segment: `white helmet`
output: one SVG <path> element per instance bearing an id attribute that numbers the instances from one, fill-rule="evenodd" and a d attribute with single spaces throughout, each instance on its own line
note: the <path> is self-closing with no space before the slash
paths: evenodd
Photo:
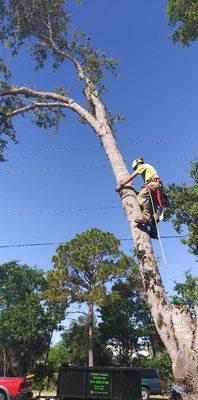
<path id="1" fill-rule="evenodd" d="M 140 158 L 135 159 L 132 164 L 132 168 L 135 169 L 136 169 L 138 165 L 144 163 L 144 161 L 143 157 L 138 157 Z"/>

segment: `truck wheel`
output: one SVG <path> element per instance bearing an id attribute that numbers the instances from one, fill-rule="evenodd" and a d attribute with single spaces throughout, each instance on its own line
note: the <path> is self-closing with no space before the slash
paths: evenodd
<path id="1" fill-rule="evenodd" d="M 7 400 L 7 398 L 6 394 L 2 391 L 0 391 L 0 400 Z"/>
<path id="2" fill-rule="evenodd" d="M 146 387 L 142 387 L 142 400 L 148 400 L 150 396 L 149 391 Z"/>

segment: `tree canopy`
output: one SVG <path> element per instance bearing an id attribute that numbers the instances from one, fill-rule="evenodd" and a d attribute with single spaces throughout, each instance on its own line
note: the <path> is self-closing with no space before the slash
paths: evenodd
<path id="1" fill-rule="evenodd" d="M 84 311 L 78 310 L 79 313 L 84 312 L 87 316 L 87 325 L 89 334 L 88 339 L 89 366 L 93 366 L 94 336 L 94 306 L 101 305 L 106 301 L 107 293 L 107 283 L 111 282 L 117 277 L 122 275 L 128 268 L 132 268 L 134 264 L 130 257 L 123 254 L 119 249 L 119 240 L 112 234 L 108 232 L 103 232 L 98 229 L 94 228 L 78 235 L 73 239 L 65 244 L 58 247 L 55 255 L 52 260 L 54 264 L 54 268 L 48 273 L 48 282 L 51 283 L 55 292 L 65 290 L 69 303 L 86 304 L 88 311 Z"/>
<path id="2" fill-rule="evenodd" d="M 84 303 L 103 304 L 106 298 L 107 289 L 105 285 L 124 273 L 127 268 L 132 268 L 134 261 L 119 250 L 119 241 L 112 233 L 99 231 L 101 230 L 94 228 L 77 235 L 71 240 L 65 244 L 59 246 L 56 251 L 56 255 L 52 259 L 54 267 L 49 273 L 48 278 L 51 283 L 55 282 L 58 275 L 60 284 L 65 288 L 68 295 L 68 299 L 71 303 L 75 302 Z"/>
<path id="3" fill-rule="evenodd" d="M 182 232 L 184 228 L 187 228 L 188 235 L 187 239 L 182 239 L 183 243 L 187 244 L 191 252 L 197 256 L 198 254 L 198 161 L 192 163 L 190 174 L 193 181 L 193 185 L 187 185 L 186 183 L 178 184 L 173 183 L 168 186 L 168 191 L 170 199 L 170 207 L 167 212 L 167 216 L 173 223 L 174 227 L 178 233 Z"/>
<path id="4" fill-rule="evenodd" d="M 91 44 L 90 37 L 83 32 L 79 32 L 71 25 L 71 11 L 66 8 L 72 1 L 57 0 L 55 3 L 53 0 L 36 0 L 9 1 L 1 0 L 0 5 L 1 9 L 0 34 L 0 43 L 10 49 L 12 56 L 16 56 L 21 47 L 25 46 L 27 51 L 31 54 L 35 62 L 35 69 L 37 70 L 44 67 L 48 57 L 56 71 L 65 61 L 72 62 L 76 70 L 79 81 L 89 86 L 92 91 L 97 90 L 100 92 L 104 90 L 103 80 L 106 76 L 107 71 L 116 74 L 116 68 L 118 61 L 106 55 L 104 51 L 96 49 Z M 89 99 L 85 107 L 79 106 L 71 96 L 71 83 L 68 88 L 57 86 L 54 92 L 31 90 L 26 87 L 20 88 L 11 84 L 12 80 L 11 73 L 5 59 L 0 59 L 0 72 L 2 77 L 0 80 L 0 120 L 2 137 L 0 143 L 0 148 L 1 160 L 4 161 L 3 151 L 6 148 L 8 136 L 16 142 L 17 140 L 14 126 L 12 122 L 12 117 L 30 112 L 32 115 L 31 121 L 39 127 L 49 128 L 58 126 L 60 120 L 65 116 L 65 112 L 69 109 L 79 114 L 81 123 L 87 123 L 88 112 L 94 116 L 94 108 L 89 105 Z M 109 120 L 112 124 L 114 118 L 109 115 Z M 122 118 L 117 115 L 117 119 Z M 35 100 L 32 103 L 31 98 Z"/>
<path id="5" fill-rule="evenodd" d="M 182 44 L 182 46 L 189 46 L 190 42 L 197 40 L 198 36 L 198 4 L 197 0 L 168 0 L 167 9 L 167 14 L 169 18 L 169 22 L 170 26 L 175 27 L 175 31 L 171 37 L 174 42 L 178 42 Z"/>
<path id="6" fill-rule="evenodd" d="M 190 270 L 184 273 L 185 279 L 184 283 L 179 283 L 175 282 L 174 290 L 175 294 L 172 296 L 172 300 L 174 304 L 182 308 L 186 308 L 190 311 L 191 315 L 195 318 L 197 314 L 198 304 L 198 278 L 197 276 L 193 276 Z"/>
<path id="7" fill-rule="evenodd" d="M 118 365 L 129 366 L 141 364 L 142 351 L 150 351 L 155 357 L 158 350 L 164 348 L 157 332 L 148 307 L 143 297 L 143 293 L 138 274 L 136 274 L 136 278 L 129 278 L 125 281 L 120 281 L 114 284 L 112 288 L 113 296 L 109 296 L 106 303 L 100 308 L 102 321 L 99 326 L 101 333 L 104 338 L 114 349 L 117 354 L 113 357 Z"/>
<path id="8" fill-rule="evenodd" d="M 45 292 L 47 285 L 43 272 L 35 268 L 31 268 L 26 265 L 21 265 L 15 261 L 0 265 L 0 282 L 1 286 L 0 301 L 0 324 L 1 328 L 0 332 L 1 364 L 1 373 L 5 372 L 9 374 L 24 374 L 33 368 L 35 360 L 43 355 L 49 347 L 52 334 L 64 317 L 64 313 L 62 304 L 54 303 L 49 303 L 45 296 Z"/>

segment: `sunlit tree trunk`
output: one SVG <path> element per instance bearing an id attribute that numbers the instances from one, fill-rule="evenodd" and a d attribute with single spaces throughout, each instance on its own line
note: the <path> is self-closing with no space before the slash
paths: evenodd
<path id="1" fill-rule="evenodd" d="M 172 361 L 173 372 L 182 393 L 183 400 L 198 400 L 198 328 L 195 320 L 192 320 L 187 310 L 182 310 L 170 304 L 162 280 L 149 235 L 137 227 L 135 220 L 141 213 L 139 205 L 136 198 L 136 193 L 130 185 L 120 192 L 120 197 L 122 205 L 129 223 L 136 250 L 136 254 L 138 259 L 144 290 L 145 298 L 150 308 L 153 319 L 158 332 L 163 342 L 167 349 Z M 106 110 L 103 104 L 96 95 L 91 94 L 89 98 L 95 108 L 95 112 L 97 123 L 93 127 L 103 146 L 113 171 L 117 183 L 124 179 L 128 174 L 126 166 L 118 147 L 114 136 L 108 121 Z"/>
<path id="2" fill-rule="evenodd" d="M 88 365 L 89 367 L 93 367 L 94 365 L 93 345 L 93 323 L 94 315 L 93 304 L 91 303 L 89 303 L 88 308 Z"/>

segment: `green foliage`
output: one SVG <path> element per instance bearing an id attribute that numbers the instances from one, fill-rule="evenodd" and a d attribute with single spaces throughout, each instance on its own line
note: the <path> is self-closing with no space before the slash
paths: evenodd
<path id="1" fill-rule="evenodd" d="M 56 390 L 58 374 L 58 369 L 62 363 L 68 361 L 68 351 L 65 342 L 61 341 L 51 347 L 50 348 L 48 353 L 44 360 L 35 364 L 34 371 L 35 376 L 33 384 L 33 388 L 40 391 L 47 390 L 51 391 Z"/>
<path id="2" fill-rule="evenodd" d="M 172 300 L 173 304 L 185 309 L 186 309 L 187 307 L 190 312 L 192 317 L 195 318 L 196 316 L 196 307 L 198 307 L 198 277 L 192 275 L 190 270 L 184 273 L 185 279 L 184 283 L 179 283 L 175 282 L 174 290 L 177 294 L 176 293 L 173 297 L 172 295 Z"/>
<path id="3" fill-rule="evenodd" d="M 61 340 L 50 348 L 48 359 L 49 362 L 53 364 L 56 371 L 57 371 L 61 364 L 61 363 L 66 362 L 67 362 L 68 358 L 68 350 L 64 341 L 62 340 Z"/>
<path id="4" fill-rule="evenodd" d="M 3 1 L 4 11 L 4 17 L 1 23 L 1 37 L 3 44 L 12 49 L 13 56 L 15 55 L 20 46 L 24 44 L 25 40 L 29 42 L 31 51 L 36 60 L 38 68 L 42 67 L 47 57 L 48 51 L 37 39 L 43 40 L 48 34 L 48 16 L 57 39 L 64 47 L 66 43 L 60 34 L 67 31 L 67 27 L 71 16 L 64 10 L 65 0 L 58 0 L 55 2 L 52 0 L 34 0 L 30 2 L 29 0 L 23 0 L 19 2 L 14 0 L 7 1 L 9 2 Z"/>
<path id="5" fill-rule="evenodd" d="M 6 365 L 6 372 L 10 374 L 24 374 L 33 368 L 34 361 L 41 356 L 48 349 L 53 331 L 58 328 L 59 324 L 63 318 L 63 310 L 62 304 L 54 303 L 49 303 L 45 296 L 45 291 L 48 286 L 42 271 L 35 268 L 31 268 L 26 265 L 20 265 L 15 260 L 6 264 L 0 265 L 0 281 L 1 285 L 0 302 L 0 323 L 1 327 L 0 334 L 0 347 L 5 351 Z M 1 357 L 1 368 L 3 368 L 3 356 L 1 352 L 0 359 Z"/>
<path id="6" fill-rule="evenodd" d="M 191 41 L 195 41 L 198 37 L 198 4 L 197 0 L 168 0 L 167 9 L 167 14 L 169 18 L 169 24 L 174 27 L 176 27 L 175 31 L 171 37 L 174 42 L 180 42 L 184 46 L 189 46 Z"/>
<path id="7" fill-rule="evenodd" d="M 75 57 L 81 64 L 86 75 L 91 79 L 93 83 L 99 84 L 101 79 L 106 77 L 105 70 L 115 73 L 115 69 L 118 63 L 114 58 L 108 57 L 104 51 L 94 49 L 90 42 L 90 37 L 83 32 L 79 32 L 71 26 L 71 11 L 66 10 L 67 1 L 63 0 L 58 0 L 55 2 L 52 0 L 34 0 L 30 2 L 29 0 L 13 1 L 11 0 L 7 2 L 2 0 L 2 6 L 4 10 L 3 16 L 0 27 L 0 37 L 3 44 L 12 49 L 13 56 L 17 53 L 22 44 L 28 46 L 30 52 L 36 62 L 36 70 L 43 67 L 49 55 L 53 57 L 53 65 L 56 70 L 65 60 L 65 56 L 61 51 L 64 51 L 71 56 Z M 50 38 L 52 38 L 60 52 L 55 52 L 50 45 Z"/>
<path id="8" fill-rule="evenodd" d="M 60 120 L 64 117 L 65 117 L 65 114 L 60 108 L 56 107 L 58 108 L 54 108 L 51 110 L 48 108 L 43 109 L 41 108 L 37 108 L 33 111 L 32 115 L 33 114 L 32 122 L 38 127 L 44 128 L 45 129 L 54 128 L 55 132 L 56 131 L 59 125 Z"/>
<path id="9" fill-rule="evenodd" d="M 62 335 L 62 339 L 61 343 L 64 343 L 65 348 L 67 348 L 68 355 L 66 360 L 68 364 L 75 365 L 84 366 L 88 365 L 87 348 L 88 329 L 87 324 L 86 318 L 80 317 L 78 321 L 72 322 L 68 330 Z M 108 366 L 112 365 L 112 354 L 110 350 L 106 347 L 106 343 L 102 337 L 99 330 L 97 326 L 94 326 L 94 346 L 93 350 L 94 354 L 94 364 L 97 366 Z"/>
<path id="10" fill-rule="evenodd" d="M 44 390 L 55 389 L 56 385 L 57 373 L 55 370 L 53 363 L 48 361 L 47 363 L 36 363 L 34 369 L 34 375 L 35 375 L 33 383 L 33 389 L 41 392 Z"/>
<path id="11" fill-rule="evenodd" d="M 103 232 L 95 228 L 82 233 L 78 235 L 73 239 L 65 244 L 58 247 L 55 255 L 52 260 L 54 264 L 54 268 L 48 273 L 48 282 L 51 287 L 51 296 L 55 298 L 61 296 L 63 292 L 67 298 L 69 303 L 76 303 L 80 305 L 84 303 L 88 306 L 87 325 L 92 331 L 93 327 L 94 306 L 104 304 L 107 297 L 107 288 L 106 284 L 112 282 L 116 278 L 121 276 L 131 269 L 134 263 L 131 258 L 123 254 L 119 249 L 119 240 L 112 234 L 108 232 Z M 92 343 L 89 350 L 93 352 Z"/>
<path id="12" fill-rule="evenodd" d="M 167 211 L 167 219 L 170 219 L 172 222 L 174 227 L 178 233 L 181 233 L 184 227 L 188 229 L 188 238 L 181 241 L 188 245 L 190 250 L 193 254 L 198 255 L 198 163 L 197 161 L 192 164 L 192 167 L 190 175 L 194 182 L 193 184 L 189 186 L 184 183 L 179 185 L 173 183 L 168 186 L 168 194 L 170 198 L 170 207 Z"/>
<path id="13" fill-rule="evenodd" d="M 3 79 L 3 81 L 0 81 L 1 82 L 7 82 L 8 80 L 11 76 L 10 70 L 9 69 L 6 63 L 3 59 L 0 58 L 0 72 L 1 76 Z"/>
<path id="14" fill-rule="evenodd" d="M 10 96 L 8 96 L 0 100 L 0 131 L 1 135 L 0 144 L 0 162 L 1 162 L 5 161 L 4 154 L 4 150 L 6 149 L 7 145 L 7 140 L 1 137 L 4 135 L 8 137 L 13 141 L 17 143 L 14 127 L 11 120 L 6 117 L 6 113 L 9 113 L 19 105 L 19 102 L 21 103 L 20 99 L 15 99 Z M 0 60 L 0 89 L 5 89 L 9 86 L 7 82 L 10 76 L 10 72 L 7 65 L 6 64 L 1 58 Z"/>
<path id="15" fill-rule="evenodd" d="M 48 281 L 54 286 L 57 281 L 54 291 L 60 293 L 64 287 L 70 302 L 90 303 L 100 305 L 106 300 L 106 284 L 112 281 L 118 276 L 124 274 L 127 269 L 132 267 L 133 261 L 119 250 L 119 240 L 112 234 L 108 232 L 103 232 L 95 228 L 78 235 L 73 239 L 65 244 L 58 247 L 55 255 L 52 260 L 55 268 L 48 273 Z"/>
<path id="16" fill-rule="evenodd" d="M 127 366 L 134 365 L 135 361 L 140 362 L 141 358 L 141 351 L 147 349 L 151 348 L 153 353 L 155 354 L 163 347 L 156 330 L 147 305 L 142 296 L 140 284 L 140 278 L 137 274 L 129 278 L 124 282 L 120 281 L 113 286 L 111 295 L 105 305 L 100 308 L 102 321 L 99 326 L 102 336 L 116 351 L 115 361 L 118 365 Z"/>
<path id="17" fill-rule="evenodd" d="M 198 162 L 194 162 L 193 164 L 192 162 L 191 168 L 190 175 L 193 180 L 194 180 L 195 184 L 198 184 Z"/>
<path id="18" fill-rule="evenodd" d="M 107 76 L 108 71 L 116 76 L 116 69 L 118 61 L 111 57 L 108 57 L 105 51 L 97 49 L 91 44 L 90 37 L 83 32 L 79 32 L 73 28 L 71 21 L 72 12 L 66 8 L 71 7 L 76 2 L 63 0 L 35 0 L 31 1 L 27 0 L 0 0 L 0 7 L 1 16 L 0 27 L 0 43 L 11 51 L 11 55 L 16 57 L 21 47 L 25 47 L 25 50 L 30 53 L 35 62 L 35 69 L 38 70 L 44 67 L 48 58 L 55 70 L 61 66 L 64 62 L 69 60 L 74 63 L 75 68 L 77 64 L 81 65 L 84 77 L 80 76 L 79 79 L 89 81 L 93 89 L 97 89 L 99 94 L 105 90 L 103 81 Z M 16 141 L 15 130 L 11 118 L 8 114 L 14 110 L 30 104 L 28 96 L 16 95 L 10 96 L 5 95 L 0 102 L 0 116 L 1 134 L 7 136 L 12 140 Z M 32 112 L 33 116 L 32 120 L 38 127 L 49 128 L 57 128 L 60 121 L 65 115 L 62 111 L 61 107 L 52 108 L 42 107 L 44 108 L 37 107 Z M 11 75 L 8 67 L 5 61 L 0 59 L 0 72 L 3 76 L 0 82 L 0 89 L 3 91 L 8 83 Z M 4 161 L 3 153 L 7 145 L 7 140 L 2 139 L 0 143 L 0 161 Z M 80 4 L 81 0 L 77 0 L 76 3 Z M 117 120 L 122 119 L 118 114 Z M 80 118 L 80 121 L 84 122 L 84 118 Z M 25 116 L 24 111 L 20 115 Z M 41 102 L 37 98 L 36 102 Z M 45 95 L 42 100 L 44 101 Z"/>

